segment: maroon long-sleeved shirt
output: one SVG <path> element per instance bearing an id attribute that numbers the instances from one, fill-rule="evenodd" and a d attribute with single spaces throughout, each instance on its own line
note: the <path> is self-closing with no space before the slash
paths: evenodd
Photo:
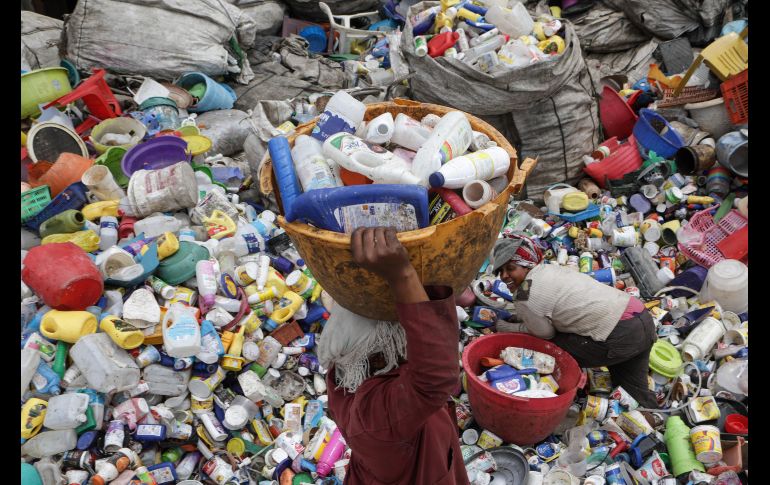
<path id="1" fill-rule="evenodd" d="M 455 416 L 447 404 L 447 400 L 457 387 L 459 378 L 458 349 L 457 345 L 459 333 L 454 298 L 450 287 L 425 287 L 431 301 L 413 304 L 397 304 L 398 318 L 406 333 L 408 362 L 388 373 L 368 378 L 352 394 L 336 388 L 333 367 L 327 374 L 329 409 L 343 436 L 353 452 L 345 485 L 401 485 L 464 485 L 469 484 L 460 449 Z"/>

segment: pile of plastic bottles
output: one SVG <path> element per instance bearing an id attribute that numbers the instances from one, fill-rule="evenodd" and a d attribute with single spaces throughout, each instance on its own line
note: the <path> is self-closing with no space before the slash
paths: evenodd
<path id="1" fill-rule="evenodd" d="M 313 277 L 283 230 L 277 227 L 275 214 L 254 202 L 240 200 L 238 193 L 247 194 L 248 180 L 222 176 L 230 167 L 193 168 L 182 150 L 179 162 L 126 174 L 128 183 L 119 186 L 105 167 L 88 160 L 80 179 L 55 192 L 53 200 L 22 216 L 21 347 L 21 444 L 23 484 L 118 484 L 285 483 L 342 483 L 350 453 L 334 422 L 325 415 L 326 397 L 325 371 L 314 352 L 333 302 Z M 169 133 L 136 145 L 175 141 L 182 139 Z"/>
<path id="2" fill-rule="evenodd" d="M 563 52 L 565 47 L 563 22 L 548 15 L 543 15 L 534 20 L 521 2 L 501 2 L 492 0 L 479 2 L 452 0 L 442 0 L 441 4 L 416 13 L 408 21 L 413 29 L 415 53 L 420 56 L 455 58 L 481 72 L 492 73 L 523 67 L 546 60 Z M 507 4 L 512 3 L 511 9 Z"/>
<path id="3" fill-rule="evenodd" d="M 459 111 L 452 111 L 443 116 L 429 115 L 418 121 L 403 113 L 394 116 L 387 112 L 367 122 L 363 122 L 366 106 L 342 90 L 331 98 L 310 136 L 298 135 L 292 148 L 285 137 L 275 137 L 268 144 L 287 221 L 301 220 L 320 228 L 350 234 L 356 227 L 381 225 L 395 227 L 399 231 L 408 231 L 447 221 L 456 216 L 466 214 L 488 202 L 507 187 L 510 155 L 482 133 L 473 131 L 466 115 Z M 454 191 L 462 189 L 462 197 Z"/>

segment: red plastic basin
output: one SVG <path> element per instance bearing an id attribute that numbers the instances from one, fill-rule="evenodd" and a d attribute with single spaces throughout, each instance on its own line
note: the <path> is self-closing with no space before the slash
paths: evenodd
<path id="1" fill-rule="evenodd" d="M 585 385 L 586 376 L 570 354 L 548 341 L 520 333 L 500 333 L 478 338 L 465 348 L 462 357 L 462 364 L 467 376 L 467 390 L 474 419 L 484 428 L 494 433 L 507 442 L 519 445 L 530 445 L 540 442 L 553 432 L 566 416 L 577 390 Z M 479 379 L 478 375 L 482 371 L 480 361 L 482 357 L 499 357 L 501 351 L 507 347 L 522 347 L 551 355 L 557 360 L 553 376 L 559 384 L 558 397 L 533 399 L 516 397 L 498 391 Z"/>

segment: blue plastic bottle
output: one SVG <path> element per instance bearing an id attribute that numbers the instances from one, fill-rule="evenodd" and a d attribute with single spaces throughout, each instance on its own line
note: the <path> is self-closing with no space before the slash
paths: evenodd
<path id="1" fill-rule="evenodd" d="M 59 395 L 61 392 L 60 385 L 60 378 L 52 368 L 43 361 L 41 361 L 38 367 L 37 372 L 32 378 L 32 382 L 36 390 L 44 394 Z"/>
<path id="2" fill-rule="evenodd" d="M 274 137 L 268 143 L 268 149 L 272 160 L 273 168 L 280 191 L 281 199 L 285 213 L 290 212 L 296 199 L 302 192 L 296 174 L 294 163 L 291 154 L 291 149 L 288 140 L 284 137 Z"/>
<path id="3" fill-rule="evenodd" d="M 386 184 L 371 184 L 313 190 L 298 197 L 292 208 L 286 212 L 287 221 L 292 222 L 299 219 L 323 229 L 349 234 L 358 227 L 368 227 L 381 226 L 394 227 L 399 233 L 428 226 L 428 193 L 426 188 L 418 185 Z"/>
<path id="4" fill-rule="evenodd" d="M 41 321 L 43 317 L 48 311 L 53 309 L 45 304 L 35 315 L 30 321 L 24 328 L 22 334 L 22 347 L 26 340 L 31 334 L 35 332 L 39 332 Z"/>

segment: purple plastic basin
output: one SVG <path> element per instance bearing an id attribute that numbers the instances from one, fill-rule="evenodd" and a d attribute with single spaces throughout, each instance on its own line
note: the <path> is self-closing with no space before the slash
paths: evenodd
<path id="1" fill-rule="evenodd" d="M 132 147 L 125 155 L 121 163 L 121 167 L 124 173 L 129 177 L 135 172 L 139 170 L 154 170 L 161 169 L 182 161 L 190 161 L 190 156 L 187 152 L 187 142 L 179 137 L 168 135 L 152 139 L 146 142 Z"/>

